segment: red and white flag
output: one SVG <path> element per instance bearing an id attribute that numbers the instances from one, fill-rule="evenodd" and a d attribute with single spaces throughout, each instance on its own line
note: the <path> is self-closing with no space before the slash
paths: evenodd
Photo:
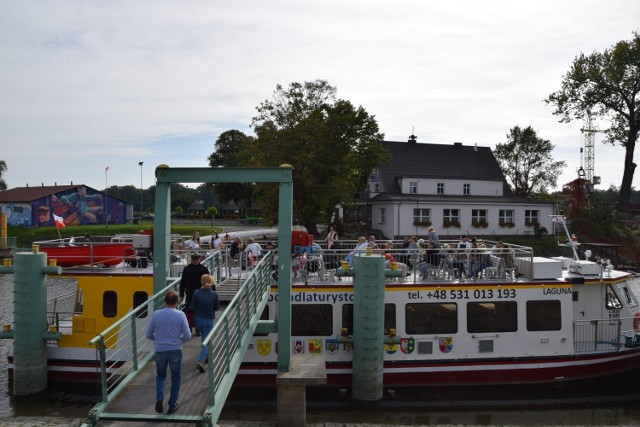
<path id="1" fill-rule="evenodd" d="M 56 228 L 64 228 L 65 226 L 64 220 L 63 217 L 58 216 L 54 213 L 53 215 L 55 223 Z"/>

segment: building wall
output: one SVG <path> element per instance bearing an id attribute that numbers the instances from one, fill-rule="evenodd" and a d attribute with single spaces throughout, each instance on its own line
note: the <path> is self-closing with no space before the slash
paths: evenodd
<path id="1" fill-rule="evenodd" d="M 29 203 L 0 203 L 0 208 L 7 216 L 7 224 L 11 226 L 35 227 L 42 226 L 55 226 L 54 215 L 60 216 L 66 226 L 92 224 L 125 224 L 127 220 L 127 213 L 126 204 L 120 200 L 109 196 L 95 190 L 86 187 L 82 189 L 75 189 L 54 194 L 34 200 Z"/>
<path id="2" fill-rule="evenodd" d="M 538 211 L 538 220 L 540 225 L 546 228 L 550 234 L 553 230 L 553 224 L 549 216 L 554 213 L 552 204 L 533 203 L 527 204 L 489 203 L 445 203 L 417 204 L 413 202 L 391 202 L 389 203 L 376 203 L 372 205 L 372 228 L 381 231 L 386 237 L 393 238 L 414 235 L 425 237 L 427 233 L 427 225 L 414 226 L 414 209 L 429 209 L 431 224 L 440 236 L 458 237 L 463 234 L 479 237 L 492 238 L 513 235 L 534 235 L 534 226 L 525 224 L 525 214 L 527 210 Z M 443 213 L 445 209 L 458 209 L 460 228 L 452 226 L 448 228 L 443 228 Z M 488 227 L 473 227 L 472 222 L 472 212 L 474 210 L 486 210 Z M 513 210 L 513 227 L 504 227 L 499 224 L 499 210 Z M 381 213 L 381 209 L 385 210 L 384 223 Z"/>
<path id="3" fill-rule="evenodd" d="M 7 225 L 16 226 L 31 227 L 33 223 L 32 220 L 32 212 L 31 205 L 27 203 L 2 203 L 0 206 L 0 210 L 6 215 L 7 219 Z"/>
<path id="4" fill-rule="evenodd" d="M 415 194 L 438 195 L 438 184 L 442 184 L 444 191 L 443 195 L 456 196 L 468 195 L 475 196 L 494 196 L 499 197 L 503 196 L 503 183 L 498 181 L 478 181 L 470 179 L 435 179 L 413 178 L 403 178 L 401 185 L 401 190 L 402 194 Z M 417 183 L 417 193 L 412 193 L 412 183 Z M 469 187 L 469 193 L 465 194 L 464 189 L 466 183 Z"/>

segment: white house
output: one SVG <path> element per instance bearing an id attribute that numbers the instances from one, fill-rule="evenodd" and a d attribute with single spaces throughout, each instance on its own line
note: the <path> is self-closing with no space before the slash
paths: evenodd
<path id="1" fill-rule="evenodd" d="M 410 235 L 425 236 L 429 225 L 433 226 L 441 237 L 457 237 L 463 234 L 471 236 L 490 238 L 512 235 L 533 235 L 536 224 L 552 232 L 553 226 L 550 217 L 554 212 L 554 202 L 533 201 L 514 197 L 490 148 L 475 146 L 465 146 L 457 142 L 452 145 L 421 143 L 412 135 L 407 142 L 383 141 L 383 146 L 391 155 L 391 162 L 382 165 L 372 173 L 368 180 L 368 189 L 361 203 L 366 204 L 371 228 L 392 239 Z"/>

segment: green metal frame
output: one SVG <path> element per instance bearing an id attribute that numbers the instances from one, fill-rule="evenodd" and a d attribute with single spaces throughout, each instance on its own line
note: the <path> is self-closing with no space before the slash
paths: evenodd
<path id="1" fill-rule="evenodd" d="M 136 421 L 149 420 L 193 423 L 210 427 L 216 423 L 248 347 L 249 342 L 257 326 L 277 331 L 279 344 L 278 361 L 278 371 L 289 371 L 291 362 L 291 275 L 282 273 L 291 270 L 291 257 L 279 256 L 279 269 L 277 321 L 261 321 L 260 318 L 270 295 L 271 253 L 264 257 L 246 280 L 202 345 L 208 347 L 209 361 L 213 361 L 213 340 L 216 335 L 228 336 L 235 327 L 235 334 L 241 337 L 236 348 L 223 348 L 225 375 L 216 383 L 213 369 L 209 369 L 209 400 L 203 416 L 127 414 L 105 412 L 109 402 L 113 400 L 152 358 L 154 354 L 146 354 L 139 359 L 135 342 L 139 332 L 132 326 L 133 369 L 110 394 L 107 388 L 106 357 L 105 337 L 113 330 L 128 321 L 135 323 L 136 315 L 152 306 L 159 309 L 165 291 L 177 287 L 177 281 L 166 285 L 170 274 L 170 184 L 175 182 L 188 183 L 254 182 L 259 183 L 279 183 L 278 244 L 280 248 L 291 248 L 293 189 L 293 169 L 288 164 L 278 168 L 227 168 L 223 169 L 205 168 L 172 168 L 162 165 L 155 169 L 157 181 L 154 232 L 153 296 L 148 303 L 137 308 L 90 341 L 90 345 L 96 345 L 100 360 L 102 375 L 102 401 L 91 410 L 88 421 L 82 426 L 94 426 L 100 420 L 121 420 Z M 210 262 L 219 270 L 220 262 L 219 251 Z M 230 323 L 231 311 L 235 314 L 235 324 Z"/>

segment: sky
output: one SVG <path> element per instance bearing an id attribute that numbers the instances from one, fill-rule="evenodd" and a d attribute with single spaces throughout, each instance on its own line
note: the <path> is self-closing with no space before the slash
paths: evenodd
<path id="1" fill-rule="evenodd" d="M 160 163 L 175 167 L 206 167 L 216 139 L 224 131 L 236 129 L 253 136 L 250 124 L 260 102 L 271 98 L 277 85 L 324 79 L 337 88 L 337 96 L 363 108 L 375 118 L 387 141 L 406 141 L 413 132 L 421 143 L 480 145 L 493 148 L 496 143 L 505 143 L 510 128 L 532 126 L 540 137 L 554 144 L 553 158 L 568 163 L 558 181 L 559 186 L 577 178 L 577 170 L 582 165 L 583 122 L 559 123 L 552 106 L 542 101 L 560 88 L 561 81 L 578 54 L 600 52 L 640 30 L 640 2 L 636 0 L 439 1 L 415 0 L 328 0 L 321 2 L 293 0 L 196 1 L 62 0 L 56 1 L 0 0 L 0 158 L 8 165 L 3 177 L 9 188 L 26 186 L 84 184 L 99 190 L 114 185 L 153 186 L 155 169 Z M 624 147 L 601 144 L 604 135 L 595 133 L 594 175 L 602 177 L 599 190 L 620 185 L 623 171 Z M 596 128 L 606 128 L 606 122 L 595 120 Z M 632 184 L 638 189 L 640 180 L 637 172 Z"/>

